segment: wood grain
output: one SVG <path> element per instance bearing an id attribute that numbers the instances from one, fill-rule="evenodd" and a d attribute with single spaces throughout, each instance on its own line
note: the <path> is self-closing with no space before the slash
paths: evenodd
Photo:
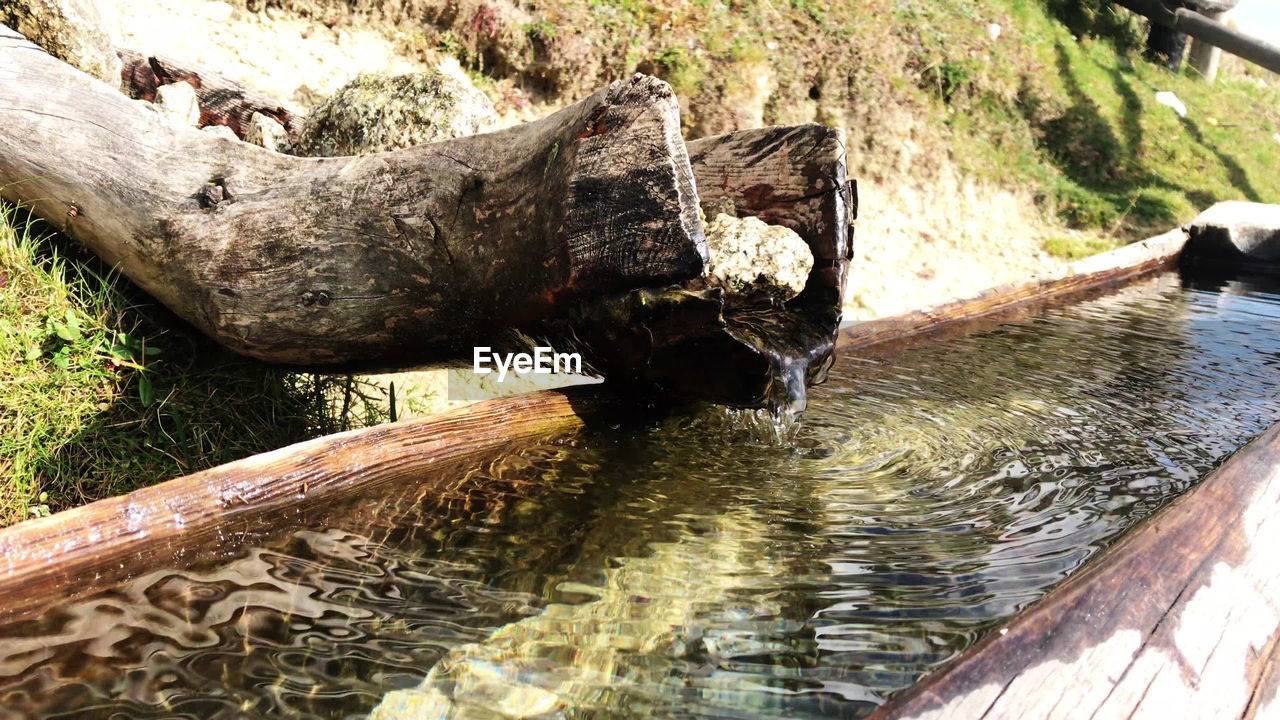
<path id="1" fill-rule="evenodd" d="M 1030 608 L 951 662 L 895 697 L 872 716 L 872 720 L 938 719 L 1033 720 L 1052 718 L 1273 718 L 1279 710 L 1275 662 L 1280 656 L 1280 478 L 1280 425 L 1276 425 L 1232 456 L 1200 484 L 1141 525 Z"/>
<path id="2" fill-rule="evenodd" d="M 846 155 L 841 136 L 836 129 L 816 124 L 759 128 L 691 141 L 687 147 L 703 207 L 714 207 L 718 201 L 730 201 L 739 217 L 754 216 L 769 224 L 778 225 L 794 230 L 809 247 L 815 261 L 802 293 L 789 304 L 794 307 L 810 308 L 826 314 L 833 329 L 838 326 L 849 261 L 853 256 L 853 222 L 857 214 L 857 185 L 847 177 Z"/>

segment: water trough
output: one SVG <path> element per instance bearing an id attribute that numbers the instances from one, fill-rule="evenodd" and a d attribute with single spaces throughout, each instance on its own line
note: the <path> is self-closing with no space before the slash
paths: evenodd
<path id="1" fill-rule="evenodd" d="M 1156 708 L 1143 692 L 1156 681 L 1180 688 L 1180 693 L 1161 693 L 1160 703 L 1174 697 L 1241 716 L 1255 711 L 1273 693 L 1270 656 L 1280 629 L 1275 588 L 1280 575 L 1263 548 L 1273 529 L 1264 517 L 1277 501 L 1272 480 L 1280 480 L 1280 428 L 1273 428 L 1240 451 L 1204 481 L 1002 628 L 882 708 L 876 717 L 1048 717 L 1073 715 L 1074 701 L 1057 704 L 1064 692 L 1094 699 L 1103 713 Z M 467 468 L 490 462 L 524 446 L 626 419 L 634 410 L 619 402 L 605 386 L 540 392 L 488 401 L 439 416 L 396 423 L 312 440 L 0 531 L 0 620 L 11 622 L 39 617 L 48 607 L 114 587 L 148 569 L 183 566 L 203 548 L 240 544 L 299 514 L 381 487 L 415 483 L 425 493 L 446 489 Z M 1183 264 L 1204 263 L 1213 246 L 1197 237 L 1238 237 L 1211 216 L 1206 220 L 1074 264 L 1056 276 L 992 289 L 972 298 L 845 328 L 838 339 L 841 352 L 878 354 L 991 328 L 1043 309 L 1094 295 Z M 1203 645 L 1186 643 L 1179 627 L 1213 628 L 1219 641 L 1193 664 L 1189 657 Z"/>

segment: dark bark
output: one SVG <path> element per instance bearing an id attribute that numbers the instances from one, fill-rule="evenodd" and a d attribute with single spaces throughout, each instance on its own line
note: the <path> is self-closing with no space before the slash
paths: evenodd
<path id="1" fill-rule="evenodd" d="M 195 89 L 201 112 L 199 126 L 222 125 L 229 127 L 242 140 L 255 111 L 275 120 L 284 127 L 291 141 L 295 141 L 305 119 L 268 96 L 248 89 L 236 82 L 211 71 L 160 56 L 146 56 L 131 50 L 116 49 L 122 63 L 121 78 L 123 86 L 133 97 L 154 103 L 156 88 L 177 82 L 187 82 Z"/>

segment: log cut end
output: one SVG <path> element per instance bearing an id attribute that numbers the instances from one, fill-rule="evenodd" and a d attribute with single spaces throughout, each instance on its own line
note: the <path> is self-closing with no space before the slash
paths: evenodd
<path id="1" fill-rule="evenodd" d="M 585 116 L 570 152 L 564 230 L 570 266 L 569 286 L 584 292 L 605 291 L 684 280 L 700 274 L 707 259 L 707 247 L 698 213 L 698 196 L 680 127 L 678 102 L 669 85 L 654 77 L 638 74 L 629 79 L 613 83 L 606 91 L 604 101 Z"/>

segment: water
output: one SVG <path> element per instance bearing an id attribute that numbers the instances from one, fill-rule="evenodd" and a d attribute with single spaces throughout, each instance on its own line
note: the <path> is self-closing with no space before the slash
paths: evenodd
<path id="1" fill-rule="evenodd" d="M 1280 415 L 1280 288 L 1239 283 L 1183 283 L 1171 273 L 1113 295 L 976 335 L 873 357 L 845 357 L 812 397 L 803 423 L 778 438 L 769 425 L 706 411 L 529 450 L 430 489 L 407 487 L 305 517 L 253 547 L 219 547 L 217 558 L 186 570 L 156 569 L 110 592 L 52 610 L 40 619 L 0 629 L 0 716 L 87 718 L 489 718 L 542 713 L 554 717 L 858 717 L 1041 595 L 1133 523 L 1167 503 Z"/>

